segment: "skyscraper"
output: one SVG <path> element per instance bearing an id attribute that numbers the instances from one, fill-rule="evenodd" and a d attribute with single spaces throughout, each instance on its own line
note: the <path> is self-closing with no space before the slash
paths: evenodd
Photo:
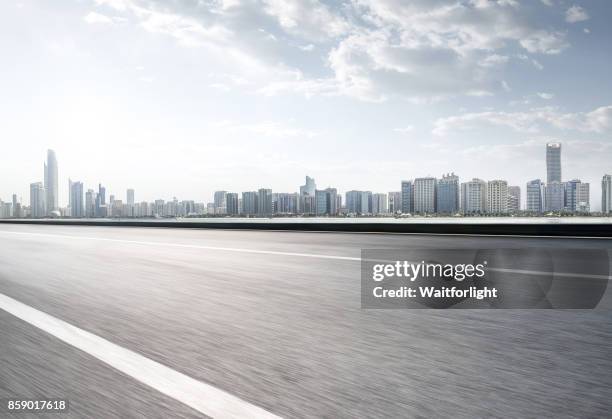
<path id="1" fill-rule="evenodd" d="M 215 192 L 214 193 L 214 202 L 215 214 L 225 214 L 226 212 L 226 196 L 227 192 L 225 191 L 217 191 Z"/>
<path id="2" fill-rule="evenodd" d="M 256 215 L 258 212 L 258 196 L 257 192 L 253 191 L 247 192 L 242 192 L 242 214 L 250 216 L 251 215 Z"/>
<path id="3" fill-rule="evenodd" d="M 521 191 L 519 186 L 508 186 L 508 211 L 511 213 L 518 213 L 521 209 Z"/>
<path id="4" fill-rule="evenodd" d="M 574 179 L 566 182 L 565 193 L 565 210 L 572 212 L 580 212 L 582 213 L 590 211 L 590 190 L 589 183 L 585 183 L 578 179 Z"/>
<path id="5" fill-rule="evenodd" d="M 46 214 L 45 201 L 46 197 L 46 193 L 42 182 L 38 182 L 30 184 L 30 209 L 32 218 L 37 218 L 44 217 Z"/>
<path id="6" fill-rule="evenodd" d="M 226 214 L 231 215 L 238 215 L 239 213 L 238 202 L 239 200 L 238 193 L 227 193 L 226 196 Z"/>
<path id="7" fill-rule="evenodd" d="M 438 180 L 437 191 L 437 212 L 444 214 L 453 214 L 459 211 L 460 199 L 460 193 L 459 178 L 453 173 L 447 175 L 443 175 L 442 179 Z"/>
<path id="8" fill-rule="evenodd" d="M 299 209 L 298 205 L 299 199 L 299 195 L 296 193 L 278 193 L 277 213 L 282 214 L 297 214 Z"/>
<path id="9" fill-rule="evenodd" d="M 411 214 L 414 210 L 414 186 L 412 181 L 401 181 L 401 212 L 405 214 Z"/>
<path id="10" fill-rule="evenodd" d="M 84 206 L 83 199 L 83 182 L 71 182 L 70 187 L 70 214 L 72 217 L 81 218 L 85 216 Z"/>
<path id="11" fill-rule="evenodd" d="M 546 211 L 563 211 L 565 208 L 565 200 L 566 184 L 558 181 L 552 181 L 554 182 L 547 183 L 545 187 L 545 207 Z"/>
<path id="12" fill-rule="evenodd" d="M 307 195 L 310 196 L 315 196 L 316 184 L 314 179 L 308 176 L 306 176 L 305 181 L 305 185 L 300 186 L 300 196 L 302 197 Z"/>
<path id="13" fill-rule="evenodd" d="M 526 186 L 526 210 L 529 212 L 538 213 L 542 213 L 544 210 L 545 188 L 543 182 L 539 179 L 534 179 L 536 180 L 529 181 Z"/>
<path id="14" fill-rule="evenodd" d="M 106 203 L 106 189 L 99 183 L 98 192 L 95 202 L 95 217 L 105 217 L 110 214 L 108 214 Z"/>
<path id="15" fill-rule="evenodd" d="M 576 205 L 575 212 L 582 213 L 590 213 L 590 184 L 585 182 L 581 182 L 581 183 L 577 185 L 576 194 Z"/>
<path id="16" fill-rule="evenodd" d="M 263 216 L 272 216 L 272 189 L 262 188 L 258 190 L 258 215 Z"/>
<path id="17" fill-rule="evenodd" d="M 558 182 L 562 182 L 561 155 L 561 143 L 554 142 L 552 143 L 547 143 L 546 148 L 547 181 L 547 183 Z"/>
<path id="18" fill-rule="evenodd" d="M 135 201 L 134 197 L 135 193 L 134 194 L 134 189 L 127 189 L 127 194 L 126 192 L 127 201 L 126 199 L 127 205 L 133 206 Z"/>
<path id="19" fill-rule="evenodd" d="M 402 196 L 401 192 L 389 192 L 388 195 L 388 207 L 389 213 L 394 214 L 401 212 L 402 208 Z"/>
<path id="20" fill-rule="evenodd" d="M 414 182 L 414 213 L 436 213 L 436 186 L 437 182 L 436 178 L 430 177 L 423 178 L 416 178 Z"/>
<path id="21" fill-rule="evenodd" d="M 93 218 L 95 215 L 95 193 L 93 189 L 88 189 L 86 193 L 85 194 L 85 216 L 88 218 Z"/>
<path id="22" fill-rule="evenodd" d="M 337 189 L 333 188 L 328 188 L 324 190 L 315 190 L 315 196 L 316 214 L 317 216 L 326 215 L 334 216 L 338 214 L 337 199 Z"/>
<path id="23" fill-rule="evenodd" d="M 462 203 L 461 207 L 464 214 L 483 214 L 487 208 L 487 183 L 483 180 L 475 178 L 470 181 L 462 183 L 462 190 L 461 197 Z"/>
<path id="24" fill-rule="evenodd" d="M 47 152 L 47 161 L 44 166 L 44 185 L 46 196 L 45 201 L 47 214 L 50 215 L 54 211 L 59 211 L 58 198 L 58 166 L 56 156 L 53 150 L 49 149 Z"/>
<path id="25" fill-rule="evenodd" d="M 612 213 L 612 175 L 607 175 L 607 174 L 603 176 L 601 186 L 602 184 L 602 206 L 601 210 L 603 214 L 608 214 Z"/>
<path id="26" fill-rule="evenodd" d="M 381 193 L 374 193 L 372 196 L 372 214 L 375 215 L 388 214 L 387 199 L 387 194 Z"/>
<path id="27" fill-rule="evenodd" d="M 508 188 L 507 181 L 503 180 L 492 180 L 487 183 L 487 212 L 491 214 L 504 214 L 508 212 Z"/>

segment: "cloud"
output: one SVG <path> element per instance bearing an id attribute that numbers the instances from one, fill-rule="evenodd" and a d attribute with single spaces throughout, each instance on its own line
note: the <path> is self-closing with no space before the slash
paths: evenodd
<path id="1" fill-rule="evenodd" d="M 113 20 L 109 17 L 105 15 L 99 13 L 93 12 L 89 12 L 84 18 L 85 21 L 90 24 L 112 24 Z"/>
<path id="2" fill-rule="evenodd" d="M 576 131 L 588 133 L 608 133 L 612 131 L 612 105 L 598 108 L 589 112 L 564 113 L 553 107 L 532 108 L 527 112 L 513 112 L 491 111 L 476 113 L 470 113 L 438 119 L 434 125 L 433 134 L 439 136 L 445 136 L 464 131 L 478 131 L 494 126 L 507 128 L 519 133 L 535 134 L 554 129 L 566 131 Z"/>
<path id="3" fill-rule="evenodd" d="M 567 10 L 565 14 L 565 20 L 570 23 L 574 23 L 589 20 L 589 15 L 582 7 L 574 5 Z"/>
<path id="4" fill-rule="evenodd" d="M 540 92 L 539 91 L 536 95 L 542 99 L 549 100 L 553 99 L 554 98 L 554 94 L 550 93 Z"/>
<path id="5" fill-rule="evenodd" d="M 402 128 L 394 128 L 393 131 L 402 134 L 406 134 L 414 131 L 414 126 L 410 125 L 408 125 Z"/>
<path id="6" fill-rule="evenodd" d="M 172 37 L 182 46 L 211 48 L 229 59 L 241 61 L 235 66 L 244 69 L 244 74 L 256 71 L 261 75 L 256 92 L 269 95 L 291 92 L 307 95 L 344 95 L 368 101 L 379 102 L 395 97 L 421 102 L 432 102 L 463 95 L 482 96 L 503 92 L 504 69 L 510 60 L 509 51 L 519 49 L 524 55 L 559 54 L 569 46 L 565 33 L 540 23 L 544 20 L 530 15 L 531 11 L 515 0 L 414 0 L 410 2 L 398 0 L 352 0 L 334 4 L 317 0 L 224 0 L 196 1 L 188 0 L 169 2 L 162 0 L 96 0 L 98 6 L 126 15 L 147 31 Z M 530 58 L 536 67 L 541 67 L 535 58 Z"/>
<path id="7" fill-rule="evenodd" d="M 317 0 L 263 0 L 263 10 L 268 14 L 275 17 L 283 28 L 290 34 L 298 35 L 304 39 L 314 41 L 321 41 L 330 38 L 338 37 L 345 34 L 349 31 L 350 27 L 349 23 L 341 16 L 331 11 L 327 6 Z"/>

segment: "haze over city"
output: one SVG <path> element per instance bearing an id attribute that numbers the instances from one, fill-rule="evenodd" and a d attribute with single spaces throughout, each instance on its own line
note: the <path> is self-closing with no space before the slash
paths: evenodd
<path id="1" fill-rule="evenodd" d="M 215 190 L 246 191 L 265 187 L 294 193 L 307 173 L 316 179 L 318 188 L 334 187 L 341 191 L 356 189 L 386 192 L 399 190 L 401 180 L 454 172 L 462 179 L 504 179 L 523 188 L 528 180 L 545 179 L 544 144 L 550 141 L 563 142 L 563 178 L 591 183 L 591 209 L 599 210 L 602 175 L 612 172 L 612 86 L 609 75 L 612 7 L 607 2 L 587 1 L 360 1 L 348 2 L 246 1 L 174 2 L 135 0 L 100 0 L 56 2 L 32 1 L 3 2 L 0 6 L 0 50 L 11 59 L 0 80 L 4 163 L 0 167 L 0 199 L 9 200 L 13 192 L 27 201 L 29 184 L 41 180 L 45 149 L 55 149 L 59 160 L 59 202 L 68 202 L 68 177 L 94 188 L 100 182 L 119 195 L 134 187 L 140 200 L 180 198 L 209 202 Z"/>

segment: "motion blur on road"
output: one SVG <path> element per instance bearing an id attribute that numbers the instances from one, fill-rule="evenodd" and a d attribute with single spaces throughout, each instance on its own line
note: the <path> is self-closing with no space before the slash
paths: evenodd
<path id="1" fill-rule="evenodd" d="M 612 313 L 602 310 L 362 310 L 360 304 L 360 249 L 509 248 L 612 248 L 610 239 L 515 238 L 204 230 L 154 228 L 0 225 L 0 293 L 223 391 L 281 417 L 355 418 L 360 417 L 606 417 L 612 410 Z M 52 397 L 69 399 L 71 411 L 64 417 L 85 418 L 170 417 L 203 417 L 201 413 L 0 309 L 0 397 Z M 40 417 L 45 415 L 18 414 L 14 417 Z"/>

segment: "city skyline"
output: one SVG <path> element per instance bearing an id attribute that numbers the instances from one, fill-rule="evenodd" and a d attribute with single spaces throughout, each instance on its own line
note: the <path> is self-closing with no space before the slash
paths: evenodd
<path id="1" fill-rule="evenodd" d="M 369 190 L 351 190 L 343 193 L 336 188 L 317 189 L 315 178 L 306 175 L 304 184 L 293 189 L 299 192 L 279 192 L 265 187 L 250 191 L 234 192 L 215 190 L 211 201 L 200 201 L 187 198 L 179 200 L 175 196 L 170 200 L 158 197 L 154 200 L 136 200 L 134 188 L 127 188 L 124 197 L 110 192 L 108 202 L 106 188 L 98 182 L 98 191 L 88 188 L 86 194 L 83 182 L 68 179 L 68 206 L 58 206 L 57 195 L 57 183 L 58 161 L 54 150 L 47 150 L 47 159 L 44 163 L 44 182 L 30 182 L 29 208 L 13 193 L 11 203 L 4 204 L 0 198 L 0 217 L 102 217 L 131 217 L 209 215 L 234 215 L 263 216 L 293 214 L 316 215 L 380 215 L 403 214 L 476 215 L 562 212 L 580 214 L 600 212 L 592 207 L 590 183 L 576 178 L 564 181 L 562 175 L 562 143 L 549 141 L 545 146 L 546 183 L 539 178 L 527 182 L 524 189 L 503 179 L 484 180 L 479 178 L 464 181 L 452 171 L 439 177 L 418 177 L 401 180 L 399 191 L 378 192 Z M 610 175 L 604 174 L 601 183 L 601 211 L 610 214 Z"/>
<path id="2" fill-rule="evenodd" d="M 345 191 L 357 186 L 378 191 L 397 190 L 395 179 L 455 172 L 463 178 L 506 179 L 516 186 L 547 175 L 542 172 L 541 143 L 556 140 L 565 144 L 563 179 L 579 178 L 594 185 L 607 172 L 612 151 L 612 81 L 609 75 L 612 4 L 592 1 L 500 1 L 452 0 L 395 2 L 390 0 L 349 2 L 317 1 L 259 1 L 163 2 L 155 0 L 92 0 L 57 2 L 21 0 L 0 3 L 1 51 L 12 60 L 0 80 L 3 95 L 0 105 L 6 121 L 0 129 L 5 159 L 0 167 L 0 195 L 6 199 L 14 192 L 25 198 L 29 192 L 22 179 L 39 179 L 39 166 L 31 157 L 49 147 L 61 156 L 59 200 L 67 202 L 66 180 L 70 175 L 91 186 L 102 180 L 112 191 L 135 187 L 143 199 L 175 195 L 207 200 L 216 188 L 247 191 L 264 184 L 279 190 L 291 190 L 308 173 L 322 183 Z M 592 188 L 592 202 L 600 202 L 600 188 Z"/>

